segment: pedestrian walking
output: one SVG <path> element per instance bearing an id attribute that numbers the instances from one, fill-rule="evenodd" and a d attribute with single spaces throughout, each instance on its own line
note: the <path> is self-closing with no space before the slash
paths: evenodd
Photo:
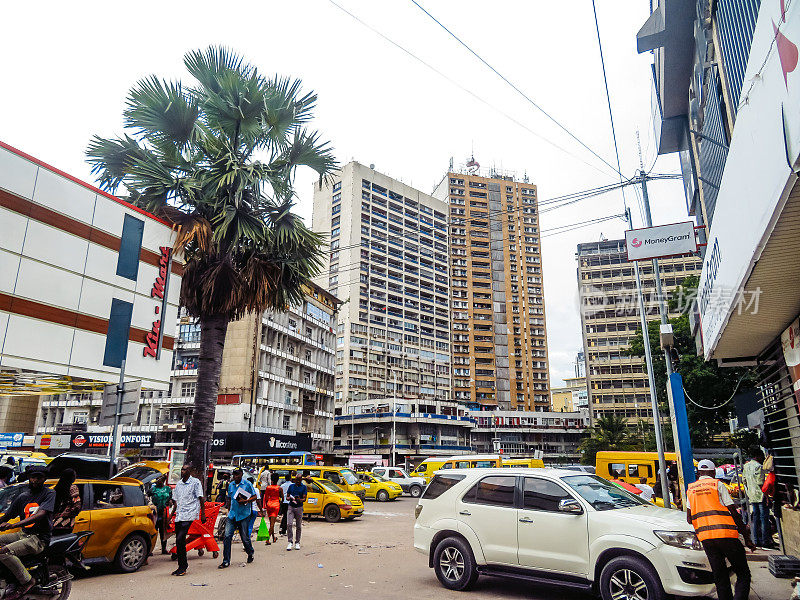
<path id="1" fill-rule="evenodd" d="M 215 489 L 216 497 L 216 502 L 225 504 L 227 499 L 227 490 L 229 483 L 229 478 L 228 474 L 223 472 L 219 472 L 218 477 L 218 481 L 217 485 Z"/>
<path id="2" fill-rule="evenodd" d="M 283 505 L 284 494 L 282 488 L 278 485 L 279 477 L 278 473 L 271 473 L 271 483 L 265 488 L 263 496 L 263 509 L 269 521 L 269 534 L 265 544 L 268 545 L 278 540 L 275 534 L 275 524 Z"/>
<path id="3" fill-rule="evenodd" d="M 639 483 L 633 485 L 637 488 L 641 490 L 640 497 L 648 502 L 652 501 L 654 494 L 654 490 L 647 482 L 647 478 L 641 477 Z"/>
<path id="4" fill-rule="evenodd" d="M 172 490 L 166 483 L 167 479 L 166 475 L 161 475 L 155 482 L 150 492 L 150 498 L 156 513 L 156 527 L 161 543 L 161 554 L 167 554 L 167 534 L 166 532 L 169 520 L 168 515 L 169 508 L 174 504 L 172 497 Z"/>
<path id="5" fill-rule="evenodd" d="M 288 509 L 289 505 L 288 494 L 288 488 L 292 485 L 293 480 L 296 476 L 296 471 L 291 471 L 289 475 L 280 486 L 282 491 L 282 503 L 280 509 L 281 524 L 279 533 L 281 536 L 286 535 L 288 522 Z"/>
<path id="6" fill-rule="evenodd" d="M 56 495 L 53 516 L 53 535 L 62 535 L 72 533 L 76 518 L 83 508 L 78 486 L 74 483 L 76 479 L 76 472 L 70 468 L 66 468 L 62 473 L 54 488 Z"/>
<path id="7" fill-rule="evenodd" d="M 303 509 L 303 504 L 307 496 L 307 488 L 300 475 L 296 475 L 293 483 L 288 487 L 287 492 L 289 503 L 287 510 L 288 522 L 287 528 L 288 540 L 287 550 L 300 550 L 300 541 L 302 529 Z M 296 530 L 294 537 L 292 529 L 294 523 Z"/>
<path id="8" fill-rule="evenodd" d="M 687 492 L 687 520 L 694 528 L 708 558 L 719 600 L 748 600 L 751 576 L 747 562 L 745 549 L 739 539 L 740 532 L 750 550 L 755 550 L 755 546 L 725 485 L 714 478 L 716 468 L 711 460 L 701 460 L 698 464 L 698 480 L 689 485 Z M 730 564 L 736 576 L 735 593 L 732 593 L 726 559 Z"/>
<path id="9" fill-rule="evenodd" d="M 178 563 L 178 568 L 170 574 L 177 576 L 185 576 L 188 566 L 186 543 L 186 539 L 191 523 L 199 518 L 202 524 L 206 522 L 204 495 L 200 481 L 191 475 L 191 467 L 185 463 L 181 469 L 181 478 L 177 483 L 173 492 L 173 510 L 175 521 L 176 551 Z"/>
<path id="10" fill-rule="evenodd" d="M 250 476 L 248 480 L 253 486 L 255 494 L 255 500 L 251 504 L 251 516 L 247 526 L 248 528 L 248 534 L 251 539 L 255 522 L 260 515 L 261 517 L 261 494 L 255 483 L 255 477 Z"/>
<path id="11" fill-rule="evenodd" d="M 228 513 L 225 524 L 225 533 L 223 545 L 223 562 L 217 567 L 223 569 L 230 566 L 232 540 L 235 532 L 238 531 L 247 556 L 247 563 L 252 563 L 254 559 L 254 549 L 247 529 L 252 513 L 251 503 L 256 499 L 255 489 L 249 481 L 243 478 L 243 468 L 237 467 L 233 472 L 233 476 L 227 491 L 227 501 Z"/>
<path id="12" fill-rule="evenodd" d="M 755 546 L 766 548 L 771 545 L 769 520 L 768 515 L 768 500 L 761 489 L 766 479 L 762 467 L 765 458 L 763 451 L 759 448 L 752 450 L 750 458 L 743 467 L 744 487 L 750 507 L 751 529 Z"/>

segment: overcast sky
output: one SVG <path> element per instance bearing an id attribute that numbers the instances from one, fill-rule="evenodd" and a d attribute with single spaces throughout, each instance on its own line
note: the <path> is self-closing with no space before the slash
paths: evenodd
<path id="1" fill-rule="evenodd" d="M 335 0 L 342 6 L 483 100 L 479 100 L 395 47 L 326 0 L 239 2 L 154 2 L 145 0 L 132 4 L 101 2 L 65 3 L 12 3 L 5 6 L 0 51 L 5 58 L 0 109 L 0 139 L 76 176 L 92 181 L 83 153 L 92 134 L 110 136 L 122 133 L 121 115 L 127 90 L 139 79 L 150 74 L 189 80 L 181 63 L 185 51 L 221 43 L 238 51 L 263 72 L 301 78 L 305 88 L 319 93 L 316 127 L 332 142 L 340 162 L 355 159 L 430 193 L 453 159 L 458 166 L 473 152 L 480 164 L 527 174 L 538 186 L 540 200 L 617 181 L 614 173 L 539 113 L 408 0 Z M 591 4 L 588 0 L 567 3 L 538 0 L 418 0 L 485 59 L 607 161 L 615 162 Z M 598 0 L 598 11 L 623 173 L 630 177 L 638 166 L 636 131 L 640 130 L 646 168 L 655 160 L 651 95 L 650 54 L 636 55 L 635 34 L 648 16 L 648 1 Z M 550 369 L 553 386 L 572 374 L 575 356 L 582 346 L 577 299 L 575 244 L 623 235 L 624 222 L 616 220 L 542 239 Z M 622 194 L 615 192 L 541 215 L 542 230 L 622 212 Z M 680 183 L 664 180 L 650 185 L 655 224 L 668 222 L 687 216 Z M 310 225 L 312 173 L 300 173 L 298 211 Z M 659 158 L 655 172 L 679 172 L 676 155 Z M 641 222 L 636 197 L 629 187 L 635 226 Z"/>

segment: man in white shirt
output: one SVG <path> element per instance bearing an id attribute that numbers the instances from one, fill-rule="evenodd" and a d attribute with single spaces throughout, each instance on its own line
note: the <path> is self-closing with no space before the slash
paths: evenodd
<path id="1" fill-rule="evenodd" d="M 280 508 L 279 517 L 281 518 L 281 522 L 279 532 L 280 535 L 285 535 L 287 532 L 288 518 L 287 514 L 289 505 L 288 494 L 288 489 L 296 475 L 296 471 L 291 471 L 287 479 L 280 486 L 283 491 L 283 501 Z"/>
<path id="2" fill-rule="evenodd" d="M 186 539 L 190 525 L 195 520 L 199 518 L 203 524 L 206 520 L 204 494 L 199 480 L 191 475 L 191 467 L 185 464 L 181 469 L 181 478 L 176 485 L 173 491 L 176 543 L 176 549 L 178 560 L 178 568 L 170 574 L 180 576 L 185 575 L 188 567 L 186 544 Z"/>
<path id="3" fill-rule="evenodd" d="M 640 489 L 642 491 L 640 495 L 641 498 L 647 501 L 651 501 L 654 494 L 653 488 L 647 484 L 647 479 L 643 477 L 640 479 L 640 483 L 634 484 L 636 488 Z"/>

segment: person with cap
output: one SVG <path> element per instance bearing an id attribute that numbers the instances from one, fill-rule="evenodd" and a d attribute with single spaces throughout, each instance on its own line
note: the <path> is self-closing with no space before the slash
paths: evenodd
<path id="1" fill-rule="evenodd" d="M 738 537 L 741 533 L 748 547 L 752 550 L 756 548 L 725 485 L 714 477 L 716 470 L 714 463 L 709 460 L 701 460 L 698 464 L 698 480 L 688 486 L 687 495 L 687 520 L 694 528 L 697 536 L 708 558 L 719 600 L 748 600 L 751 576 L 747 562 L 745 549 Z M 732 569 L 736 575 L 735 593 L 732 593 L 729 572 L 726 561 L 730 562 Z"/>
<path id="2" fill-rule="evenodd" d="M 3 597 L 11 600 L 21 598 L 34 586 L 35 581 L 22 562 L 19 557 L 40 554 L 47 549 L 52 533 L 52 515 L 55 508 L 56 492 L 44 485 L 47 475 L 47 469 L 42 465 L 31 465 L 26 469 L 27 481 L 27 488 L 15 498 L 10 507 L 0 519 L 0 532 L 19 527 L 17 532 L 0 535 L 0 560 L 19 582 L 19 588 Z M 12 524 L 7 521 L 18 517 L 20 521 Z"/>
<path id="3" fill-rule="evenodd" d="M 226 520 L 223 548 L 223 562 L 217 567 L 221 570 L 230 566 L 232 540 L 235 532 L 238 531 L 247 556 L 247 563 L 252 563 L 254 559 L 254 550 L 248 530 L 248 526 L 252 513 L 251 505 L 256 499 L 256 493 L 254 487 L 248 480 L 243 478 L 243 468 L 237 467 L 232 474 L 232 480 L 228 486 L 226 506 L 229 510 Z"/>

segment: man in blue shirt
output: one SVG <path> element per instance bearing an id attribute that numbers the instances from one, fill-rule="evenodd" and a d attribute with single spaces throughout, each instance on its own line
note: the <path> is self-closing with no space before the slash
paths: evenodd
<path id="1" fill-rule="evenodd" d="M 288 488 L 287 492 L 288 506 L 287 510 L 288 524 L 287 530 L 288 536 L 288 541 L 287 550 L 300 549 L 300 540 L 302 527 L 303 511 L 303 505 L 307 495 L 307 488 L 303 483 L 302 477 L 296 473 L 293 483 Z M 293 521 L 296 525 L 296 535 L 294 541 L 292 527 Z"/>
<path id="2" fill-rule="evenodd" d="M 229 510 L 226 522 L 223 551 L 223 561 L 218 568 L 223 569 L 230 566 L 232 540 L 234 533 L 238 530 L 246 552 L 248 556 L 247 563 L 252 563 L 254 559 L 254 549 L 248 531 L 247 525 L 252 513 L 251 503 L 256 499 L 255 490 L 250 482 L 243 478 L 243 472 L 241 468 L 236 468 L 232 473 L 233 478 L 228 487 L 227 493 L 226 506 Z"/>

